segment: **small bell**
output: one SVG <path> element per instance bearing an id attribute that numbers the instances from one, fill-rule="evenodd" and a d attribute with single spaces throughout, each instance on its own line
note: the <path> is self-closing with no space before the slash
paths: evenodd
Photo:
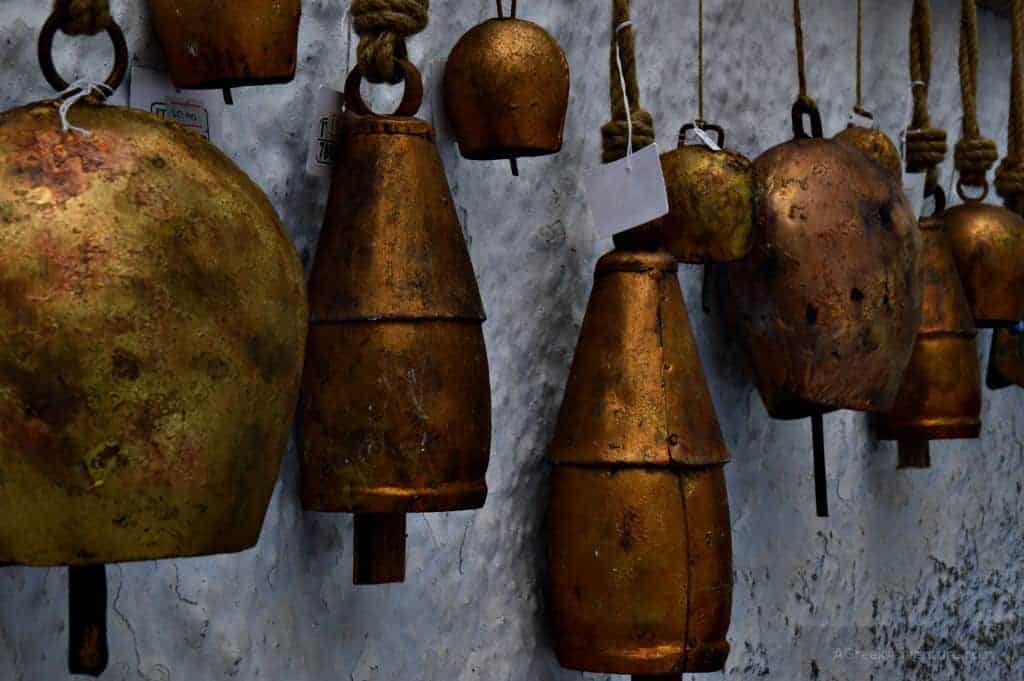
<path id="1" fill-rule="evenodd" d="M 570 83 L 568 62 L 562 49 L 551 35 L 538 25 L 515 17 L 516 2 L 512 1 L 511 17 L 501 16 L 501 0 L 498 0 L 499 15 L 473 28 L 459 39 L 447 61 L 444 82 L 444 104 L 462 156 L 472 160 L 511 160 L 516 173 L 515 158 L 554 154 L 561 150 L 568 103 Z"/>
<path id="2" fill-rule="evenodd" d="M 976 352 L 976 328 L 953 261 L 949 240 L 941 217 L 929 217 L 919 222 L 923 242 L 921 276 L 923 287 L 922 317 L 910 363 L 903 377 L 903 382 L 893 408 L 875 419 L 879 439 L 899 441 L 899 467 L 928 467 L 930 462 L 928 441 L 935 439 L 961 439 L 976 438 L 980 436 L 981 381 Z"/>
<path id="3" fill-rule="evenodd" d="M 890 176 L 898 181 L 902 181 L 903 171 L 903 163 L 899 150 L 890 138 L 883 131 L 876 127 L 869 127 L 850 124 L 847 128 L 834 136 L 835 140 L 854 147 L 883 168 Z M 861 115 L 870 116 L 867 112 L 860 111 Z"/>
<path id="4" fill-rule="evenodd" d="M 549 456 L 554 466 L 548 522 L 552 613 L 556 652 L 563 667 L 585 671 L 680 679 L 681 674 L 723 670 L 727 655 L 732 586 L 732 560 L 729 510 L 723 469 L 728 457 L 689 322 L 677 277 L 675 259 L 667 252 L 634 252 L 617 250 L 605 255 L 597 264 L 594 287 L 586 313 Z"/>
<path id="5" fill-rule="evenodd" d="M 322 234 L 310 280 L 311 322 L 302 404 L 302 500 L 306 510 L 355 513 L 355 584 L 403 581 L 405 568 L 405 514 L 478 508 L 484 504 L 491 429 L 488 365 L 481 325 L 484 315 L 474 273 L 429 123 L 413 117 L 421 104 L 422 86 L 416 67 L 402 60 L 406 93 L 394 116 L 372 114 L 358 95 L 362 69 L 355 67 L 345 87 L 347 109 L 339 142 L 339 171 L 334 175 Z"/>
<path id="6" fill-rule="evenodd" d="M 993 332 L 993 340 L 986 383 L 990 389 L 997 390 L 1015 385 L 1024 387 L 1024 333 L 1014 334 L 1005 329 L 999 329 Z"/>

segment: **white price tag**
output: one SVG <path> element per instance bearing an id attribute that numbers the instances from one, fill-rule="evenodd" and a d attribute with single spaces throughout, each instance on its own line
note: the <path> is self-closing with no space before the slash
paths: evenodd
<path id="1" fill-rule="evenodd" d="M 854 108 L 849 114 L 848 119 L 848 124 L 851 126 L 873 129 L 878 127 L 875 119 L 871 116 L 866 115 Z"/>
<path id="2" fill-rule="evenodd" d="M 637 151 L 631 156 L 595 168 L 585 173 L 584 180 L 587 202 L 594 219 L 599 238 L 607 238 L 617 233 L 651 221 L 669 213 L 667 192 L 657 145 L 652 144 Z"/>
<path id="3" fill-rule="evenodd" d="M 716 152 L 720 152 L 721 148 L 709 134 L 700 127 L 695 124 L 693 130 L 694 133 L 703 144 L 712 151 Z"/>
<path id="4" fill-rule="evenodd" d="M 314 105 L 309 134 L 309 143 L 306 166 L 307 173 L 314 176 L 331 177 L 336 164 L 337 141 L 340 130 L 343 105 L 343 94 L 330 87 L 321 85 L 314 98 Z"/>
<path id="5" fill-rule="evenodd" d="M 222 132 L 224 107 L 222 90 L 181 90 L 175 87 L 168 74 L 162 71 L 134 65 L 131 72 L 129 106 L 149 112 L 190 129 L 216 145 L 222 142 Z"/>

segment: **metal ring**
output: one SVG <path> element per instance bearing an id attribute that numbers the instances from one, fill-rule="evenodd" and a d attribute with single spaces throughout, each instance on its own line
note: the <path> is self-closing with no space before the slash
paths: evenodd
<path id="1" fill-rule="evenodd" d="M 807 98 L 802 97 L 797 99 L 792 108 L 792 122 L 794 137 L 800 139 L 811 137 L 816 138 L 823 138 L 823 128 L 820 113 L 815 103 Z M 811 127 L 812 131 L 809 136 L 803 128 L 803 119 L 804 115 L 808 115 L 811 120 Z"/>
<path id="2" fill-rule="evenodd" d="M 961 200 L 966 203 L 975 202 L 982 202 L 987 198 L 989 191 L 989 185 L 987 179 L 982 186 L 982 194 L 978 197 L 972 197 L 967 195 L 965 189 L 966 185 L 964 185 L 962 179 L 958 178 L 956 186 L 956 191 Z"/>
<path id="3" fill-rule="evenodd" d="M 58 92 L 63 92 L 68 89 L 69 85 L 58 72 L 53 62 L 52 53 L 54 36 L 60 27 L 62 19 L 56 12 L 48 17 L 40 33 L 38 44 L 38 57 L 41 69 L 48 83 Z M 129 58 L 126 40 L 121 27 L 114 21 L 105 29 L 113 44 L 115 60 L 111 71 L 105 83 L 112 91 L 116 90 L 122 83 L 127 72 Z"/>
<path id="4" fill-rule="evenodd" d="M 934 210 L 931 217 L 937 216 L 944 212 L 946 207 L 947 199 L 945 192 L 940 185 L 936 185 L 933 191 L 924 195 L 924 199 L 931 197 L 934 199 Z"/>
<path id="5" fill-rule="evenodd" d="M 412 117 L 417 113 L 422 103 L 423 95 L 423 85 L 420 73 L 412 63 L 404 59 L 396 59 L 402 71 L 405 88 L 402 100 L 392 116 Z M 381 115 L 374 112 L 367 106 L 361 95 L 360 88 L 364 73 L 362 67 L 357 64 L 352 70 L 347 78 L 344 90 L 344 95 L 347 109 L 359 115 Z"/>
<path id="6" fill-rule="evenodd" d="M 683 147 L 686 143 L 686 139 L 687 133 L 698 128 L 715 133 L 717 137 L 716 145 L 723 150 L 725 147 L 725 135 L 724 130 L 721 126 L 698 119 L 693 122 L 683 125 L 680 131 L 678 144 Z"/>

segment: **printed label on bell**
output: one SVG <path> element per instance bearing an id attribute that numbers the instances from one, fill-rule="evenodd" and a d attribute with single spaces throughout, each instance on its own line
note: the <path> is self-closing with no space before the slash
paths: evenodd
<path id="1" fill-rule="evenodd" d="M 330 87 L 321 85 L 314 98 L 314 105 L 310 131 L 306 168 L 308 174 L 330 178 L 336 165 L 337 143 L 343 109 L 343 94 Z"/>
<path id="2" fill-rule="evenodd" d="M 595 168 L 583 174 L 587 202 L 595 222 L 595 229 L 599 238 L 605 238 L 663 216 L 669 212 L 667 192 L 657 145 L 652 144 L 634 152 L 631 156 Z"/>
<path id="3" fill-rule="evenodd" d="M 181 90 L 175 87 L 168 74 L 155 69 L 134 65 L 131 74 L 129 106 L 149 112 L 167 120 L 172 121 L 192 130 L 216 145 L 222 141 L 223 109 L 223 93 L 218 90 Z"/>

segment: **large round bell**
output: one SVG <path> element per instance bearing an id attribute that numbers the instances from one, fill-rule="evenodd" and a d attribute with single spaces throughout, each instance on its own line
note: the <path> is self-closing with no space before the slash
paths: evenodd
<path id="1" fill-rule="evenodd" d="M 979 200 L 968 200 L 962 204 L 947 210 L 944 218 L 951 241 L 955 261 L 977 326 L 983 328 L 1007 327 L 1024 317 L 1024 219 L 1006 207 L 983 203 Z"/>
<path id="2" fill-rule="evenodd" d="M 1014 385 L 1024 387 L 1024 333 L 1013 334 L 1005 329 L 999 329 L 993 332 L 993 339 L 986 382 L 990 389 L 997 390 Z"/>
<path id="3" fill-rule="evenodd" d="M 891 177 L 901 180 L 903 171 L 900 153 L 893 141 L 880 128 L 855 125 L 850 125 L 834 137 L 834 139 L 858 149 L 870 159 L 879 165 L 889 173 Z"/>
<path id="4" fill-rule="evenodd" d="M 568 62 L 562 49 L 551 35 L 535 23 L 515 18 L 514 16 L 493 18 L 473 28 L 459 39 L 447 61 L 444 82 L 444 98 L 448 117 L 452 125 L 462 156 L 474 160 L 497 160 L 553 154 L 561 149 L 570 87 Z"/>

